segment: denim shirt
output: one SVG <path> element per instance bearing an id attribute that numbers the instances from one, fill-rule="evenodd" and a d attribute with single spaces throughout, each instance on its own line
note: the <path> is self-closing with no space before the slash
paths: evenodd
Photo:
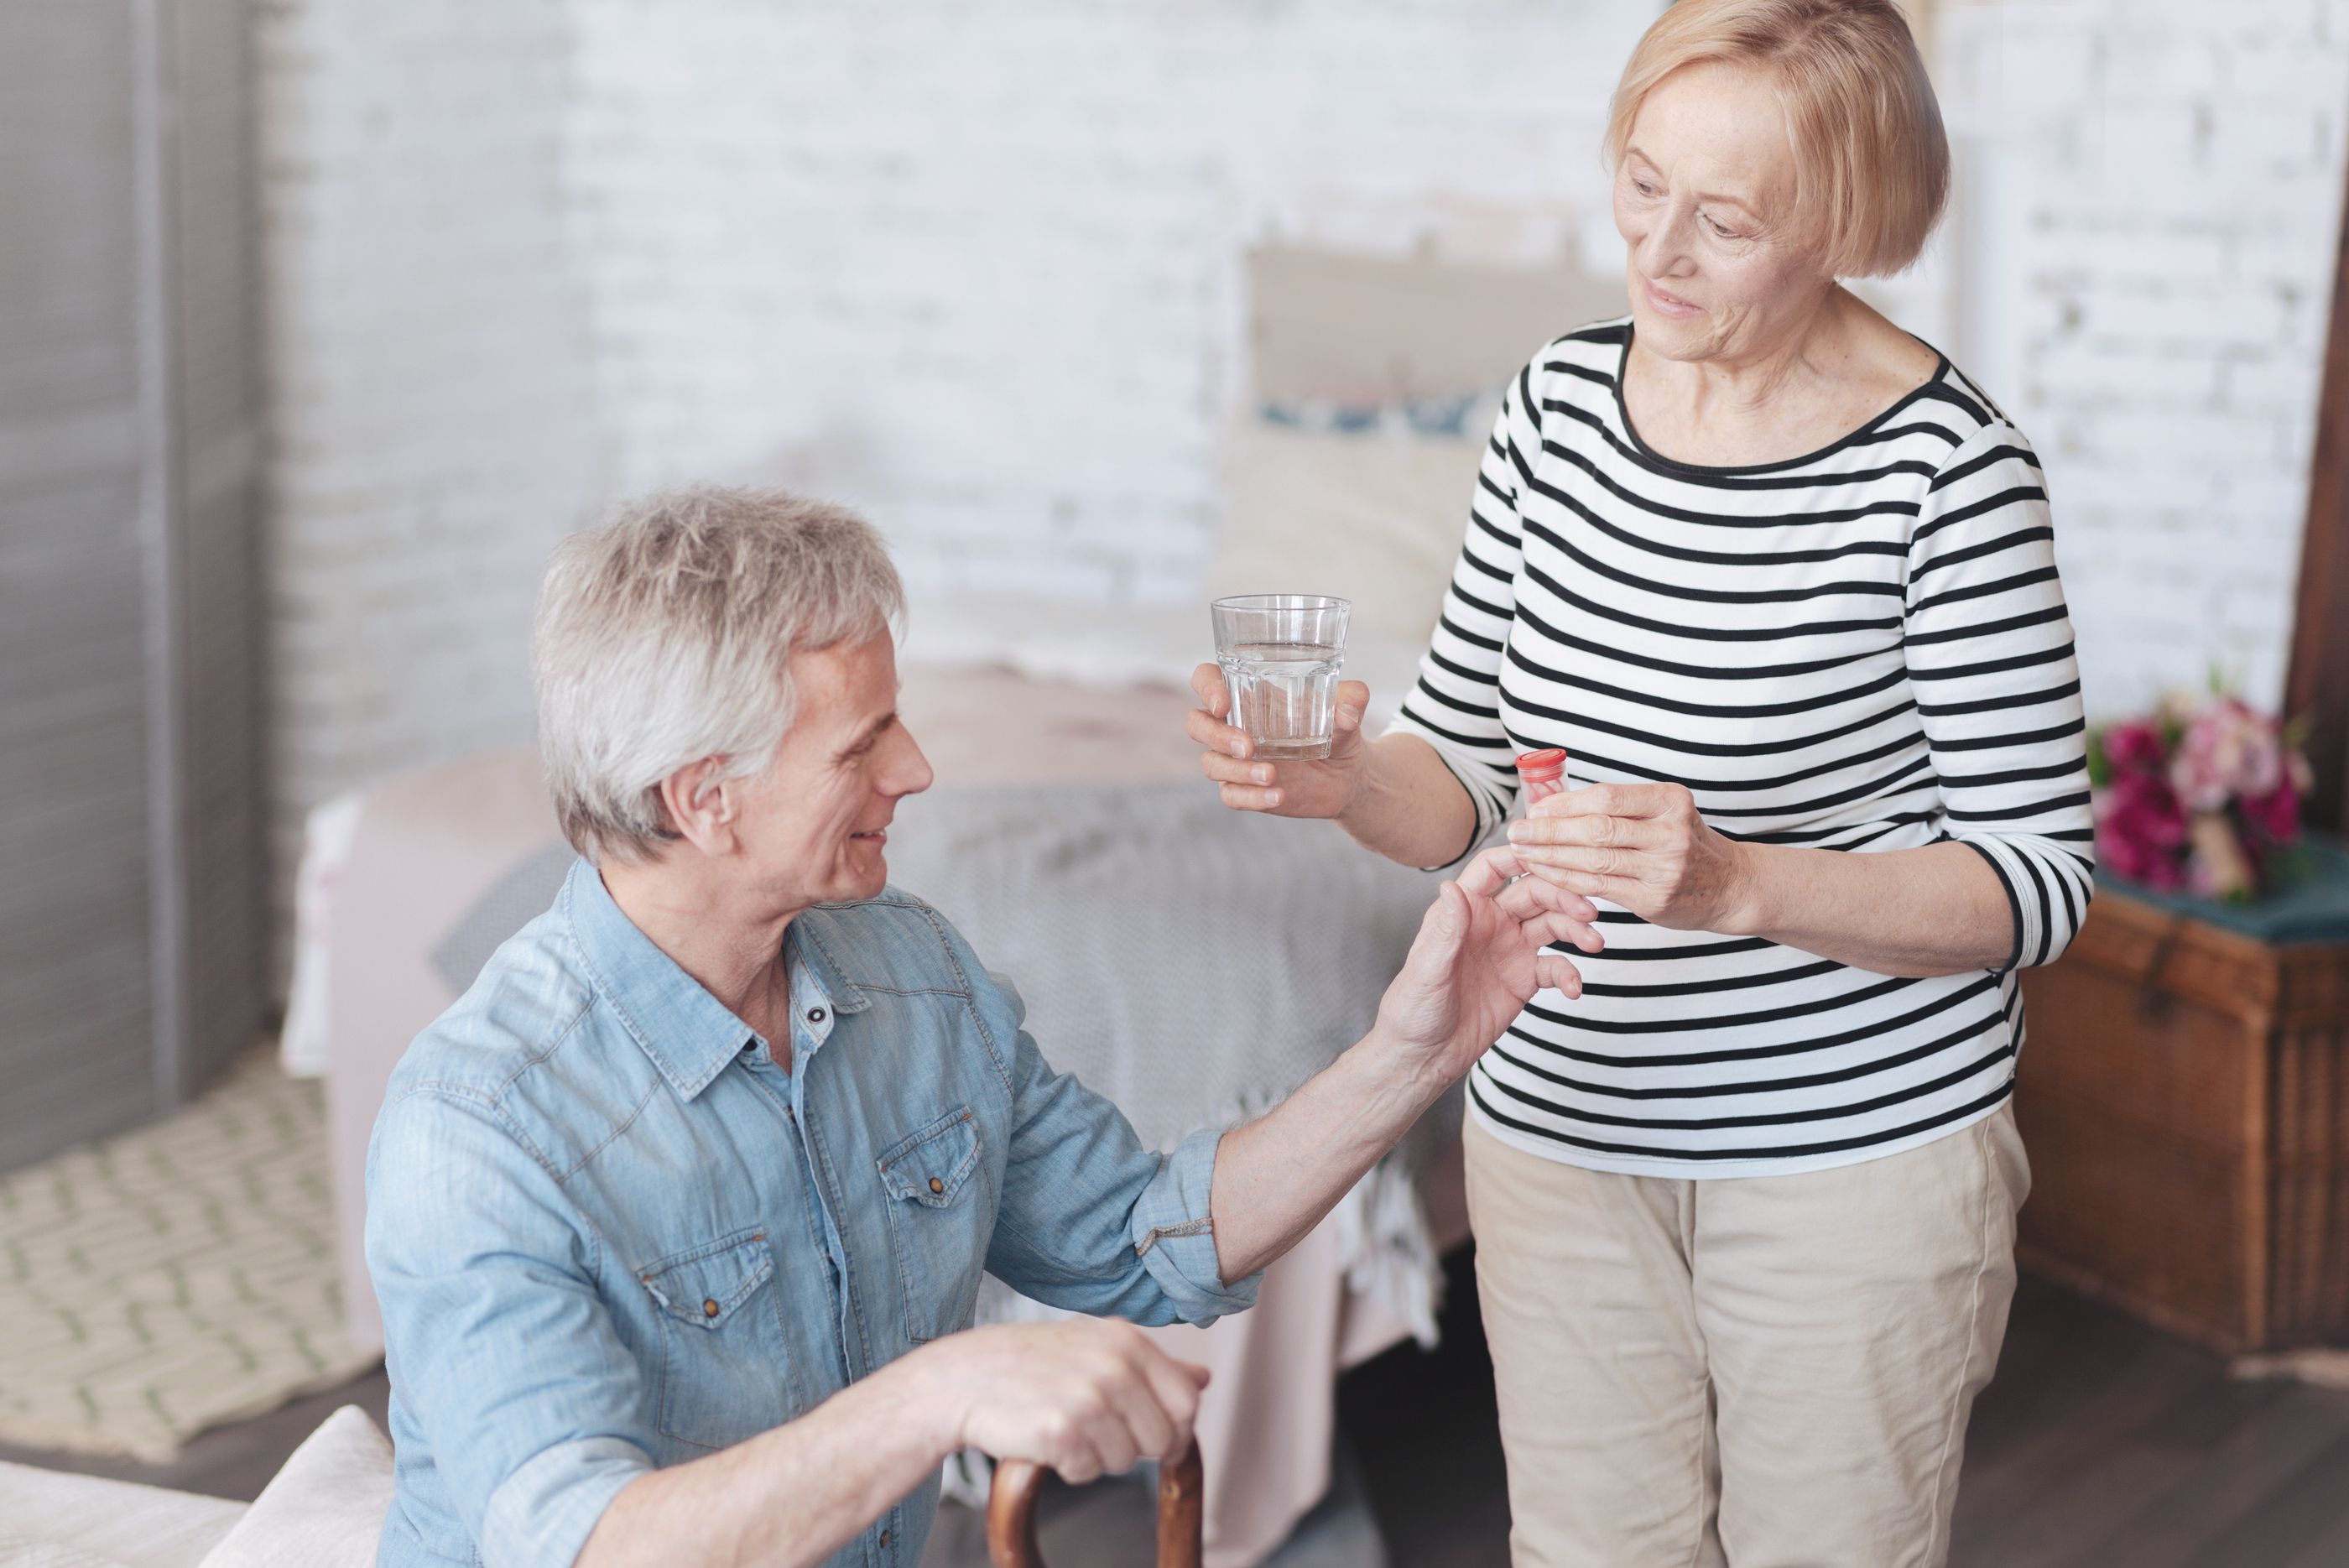
<path id="1" fill-rule="evenodd" d="M 787 1421 L 916 1345 L 969 1326 L 983 1270 L 1043 1303 L 1150 1324 L 1209 1321 L 1253 1303 L 1257 1280 L 1222 1284 L 1207 1214 L 1217 1132 L 1203 1129 L 1166 1158 L 1147 1152 L 1115 1106 L 1047 1065 L 1023 1028 L 1020 1002 L 936 910 L 903 893 L 805 911 L 784 940 L 792 1011 L 790 1064 L 639 932 L 582 860 L 547 911 L 499 950 L 472 988 L 411 1045 L 394 1074 L 369 1147 L 366 1251 L 386 1326 L 398 1482 L 378 1564 L 571 1564 L 610 1501 L 641 1472 L 699 1459 Z M 935 1476 L 830 1559 L 864 1568 L 917 1563 L 937 1505 Z"/>

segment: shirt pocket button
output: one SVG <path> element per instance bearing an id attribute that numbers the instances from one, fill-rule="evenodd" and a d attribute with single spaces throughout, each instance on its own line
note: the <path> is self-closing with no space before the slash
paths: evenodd
<path id="1" fill-rule="evenodd" d="M 968 1325 L 994 1218 L 974 1115 L 966 1106 L 940 1116 L 883 1152 L 876 1161 L 897 1268 L 907 1338 L 916 1344 L 936 1339 Z"/>
<path id="2" fill-rule="evenodd" d="M 800 1402 L 793 1382 L 771 1251 L 763 1229 L 750 1229 L 677 1255 L 638 1272 L 659 1324 L 656 1363 L 647 1368 L 657 1389 L 657 1425 L 663 1435 L 703 1449 L 724 1448 L 774 1427 L 798 1413 Z"/>

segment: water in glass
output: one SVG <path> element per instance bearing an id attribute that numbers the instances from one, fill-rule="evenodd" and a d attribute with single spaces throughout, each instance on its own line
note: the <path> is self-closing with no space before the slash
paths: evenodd
<path id="1" fill-rule="evenodd" d="M 1221 651 L 1219 659 L 1231 697 L 1233 722 L 1253 738 L 1255 755 L 1267 761 L 1327 758 L 1331 746 L 1333 694 L 1342 662 L 1342 649 L 1326 644 L 1293 642 L 1245 643 Z"/>

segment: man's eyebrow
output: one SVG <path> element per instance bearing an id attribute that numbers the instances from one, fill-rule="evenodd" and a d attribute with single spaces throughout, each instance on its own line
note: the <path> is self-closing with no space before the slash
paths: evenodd
<path id="1" fill-rule="evenodd" d="M 851 755 L 869 746 L 899 722 L 899 713 L 894 709 L 872 724 L 848 747 L 839 753 L 843 756 Z"/>

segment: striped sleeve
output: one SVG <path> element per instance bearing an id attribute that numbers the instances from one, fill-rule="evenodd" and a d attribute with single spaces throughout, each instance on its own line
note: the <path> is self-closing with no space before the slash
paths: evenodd
<path id="1" fill-rule="evenodd" d="M 1391 732 L 1412 733 L 1427 742 L 1461 782 L 1475 811 L 1475 830 L 1457 858 L 1464 859 L 1488 837 L 1507 815 L 1518 789 L 1513 746 L 1503 728 L 1498 711 L 1499 677 L 1516 607 L 1516 586 L 1521 554 L 1519 494 L 1531 479 L 1531 455 L 1540 452 L 1540 430 L 1527 410 L 1538 407 L 1533 384 L 1539 359 L 1523 369 L 1506 390 L 1474 487 L 1466 533 L 1429 648 Z"/>
<path id="2" fill-rule="evenodd" d="M 2014 923 L 2014 943 L 2003 969 L 2048 962 L 2062 952 L 2081 924 L 2092 892 L 2093 837 L 2082 701 L 2073 637 L 2054 557 L 2050 511 L 2040 468 L 2027 441 L 2012 426 L 1995 419 L 1949 453 L 1931 482 L 1909 542 L 1904 632 L 1905 656 L 1941 799 L 1937 830 L 1982 854 L 2003 884 Z"/>

